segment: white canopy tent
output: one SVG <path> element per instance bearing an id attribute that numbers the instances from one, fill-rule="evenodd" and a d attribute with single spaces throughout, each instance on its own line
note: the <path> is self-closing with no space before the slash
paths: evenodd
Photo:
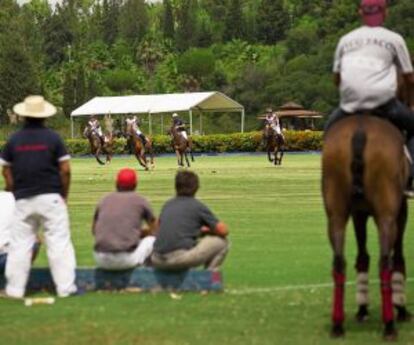
<path id="1" fill-rule="evenodd" d="M 115 114 L 126 114 L 130 113 L 139 114 L 148 114 L 150 123 L 149 127 L 151 133 L 151 116 L 154 114 L 159 114 L 177 112 L 189 112 L 190 126 L 190 133 L 192 133 L 193 127 L 192 119 L 193 111 L 208 112 L 241 112 L 241 132 L 244 132 L 244 125 L 245 111 L 243 106 L 220 92 L 197 92 L 195 93 L 188 93 L 166 94 L 142 95 L 103 97 L 96 97 L 74 110 L 71 114 L 71 118 L 72 138 L 73 136 L 73 118 L 79 116 Z"/>

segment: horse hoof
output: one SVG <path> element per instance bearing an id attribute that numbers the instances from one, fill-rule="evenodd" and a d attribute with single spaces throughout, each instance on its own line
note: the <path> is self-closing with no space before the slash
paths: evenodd
<path id="1" fill-rule="evenodd" d="M 383 336 L 384 340 L 389 341 L 395 341 L 397 338 L 397 332 L 395 328 L 393 320 L 385 324 Z"/>
<path id="2" fill-rule="evenodd" d="M 407 310 L 405 306 L 395 306 L 395 307 L 397 311 L 397 315 L 396 320 L 399 322 L 407 322 L 411 321 L 412 317 L 412 314 Z"/>
<path id="3" fill-rule="evenodd" d="M 345 336 L 345 332 L 342 324 L 335 324 L 332 326 L 331 333 L 331 337 L 334 338 L 340 338 Z"/>
<path id="4" fill-rule="evenodd" d="M 368 308 L 366 305 L 361 305 L 358 310 L 358 311 L 355 316 L 356 321 L 361 323 L 366 321 L 369 319 L 369 315 Z"/>

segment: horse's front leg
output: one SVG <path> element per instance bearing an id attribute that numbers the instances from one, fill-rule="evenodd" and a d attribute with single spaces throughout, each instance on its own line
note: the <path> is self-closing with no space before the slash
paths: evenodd
<path id="1" fill-rule="evenodd" d="M 183 166 L 182 156 L 179 151 L 178 149 L 175 149 L 176 156 L 177 158 L 177 162 L 178 166 Z"/>
<path id="2" fill-rule="evenodd" d="M 403 322 L 406 321 L 410 321 L 412 317 L 411 313 L 406 309 L 406 298 L 405 287 L 406 273 L 405 260 L 403 250 L 403 240 L 407 218 L 407 201 L 404 200 L 401 207 L 397 223 L 398 228 L 396 241 L 394 246 L 393 257 L 392 291 L 393 304 L 397 311 L 397 321 Z"/>
<path id="3" fill-rule="evenodd" d="M 357 272 L 356 293 L 356 301 L 358 306 L 358 310 L 355 316 L 358 322 L 362 322 L 367 320 L 369 314 L 368 310 L 369 300 L 369 282 L 368 275 L 370 259 L 366 246 L 367 238 L 367 226 L 368 214 L 364 212 L 355 212 L 353 216 L 354 229 L 357 242 L 358 251 L 355 266 Z"/>
<path id="4" fill-rule="evenodd" d="M 187 166 L 188 167 L 190 167 L 190 163 L 188 157 L 187 151 L 185 151 L 183 155 L 184 155 Z"/>
<path id="5" fill-rule="evenodd" d="M 271 156 L 272 151 L 271 150 L 268 146 L 267 150 L 267 154 L 269 162 L 273 162 L 273 160 Z"/>

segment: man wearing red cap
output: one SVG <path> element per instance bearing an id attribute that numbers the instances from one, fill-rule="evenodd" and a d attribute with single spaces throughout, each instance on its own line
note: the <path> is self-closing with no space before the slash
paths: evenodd
<path id="1" fill-rule="evenodd" d="M 131 169 L 126 168 L 120 170 L 117 176 L 116 185 L 117 191 L 105 196 L 99 203 L 96 209 L 92 229 L 95 239 L 94 254 L 96 263 L 99 268 L 110 270 L 120 270 L 129 269 L 144 264 L 145 260 L 151 255 L 155 238 L 154 233 L 156 229 L 156 219 L 150 206 L 146 199 L 138 195 L 135 191 L 137 184 L 137 177 L 135 171 Z M 145 230 L 142 226 L 144 220 L 149 227 Z"/>
<path id="2" fill-rule="evenodd" d="M 349 114 L 364 111 L 369 111 L 375 115 L 389 120 L 398 128 L 407 132 L 408 141 L 407 145 L 412 157 L 414 157 L 414 112 L 396 98 L 397 90 L 397 70 L 401 73 L 408 88 L 412 88 L 414 84 L 414 74 L 410 56 L 404 39 L 398 34 L 383 27 L 387 12 L 386 0 L 361 0 L 359 11 L 364 25 L 354 30 L 342 37 L 336 49 L 333 70 L 336 84 L 340 91 L 340 108 L 334 111 L 327 123 L 325 129 L 330 128 L 333 123 Z M 414 166 L 411 170 L 411 177 L 414 177 Z M 409 104 L 413 108 L 414 104 Z"/>

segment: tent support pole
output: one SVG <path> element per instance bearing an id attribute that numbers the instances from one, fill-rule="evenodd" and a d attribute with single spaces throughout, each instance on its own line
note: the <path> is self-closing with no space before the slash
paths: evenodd
<path id="1" fill-rule="evenodd" d="M 71 137 L 73 140 L 74 136 L 74 125 L 73 118 L 71 115 Z"/>
<path id="2" fill-rule="evenodd" d="M 161 114 L 161 134 L 160 132 L 161 136 L 164 132 L 164 116 L 165 115 Z"/>
<path id="3" fill-rule="evenodd" d="M 200 134 L 201 136 L 203 132 L 202 131 L 202 124 L 203 126 L 202 118 L 203 114 L 204 113 L 200 112 L 200 121 L 199 128 Z"/>
<path id="4" fill-rule="evenodd" d="M 245 110 L 246 109 L 242 108 L 241 115 L 241 133 L 244 133 L 245 119 Z"/>
<path id="5" fill-rule="evenodd" d="M 193 131 L 192 130 L 193 127 L 192 124 L 192 109 L 189 110 L 190 124 L 190 134 L 191 136 Z"/>
<path id="6" fill-rule="evenodd" d="M 152 120 L 151 113 L 148 113 L 149 129 L 149 134 L 152 135 Z"/>

